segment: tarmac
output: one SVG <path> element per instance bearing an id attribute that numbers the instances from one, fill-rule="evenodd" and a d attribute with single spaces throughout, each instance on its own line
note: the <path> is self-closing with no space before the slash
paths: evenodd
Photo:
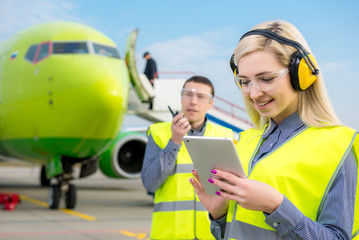
<path id="1" fill-rule="evenodd" d="M 18 193 L 21 197 L 21 202 L 14 211 L 0 209 L 0 239 L 13 240 L 46 240 L 66 239 L 71 240 L 91 240 L 102 239 L 131 240 L 142 239 L 149 240 L 153 205 L 153 198 L 147 194 L 140 179 L 111 179 L 103 176 L 100 171 L 89 177 L 72 181 L 77 186 L 77 204 L 74 210 L 63 209 L 64 204 L 62 199 L 59 210 L 50 210 L 47 203 L 48 197 L 48 187 L 40 187 L 39 180 L 40 166 L 32 165 L 9 165 L 0 163 L 0 193 Z"/>

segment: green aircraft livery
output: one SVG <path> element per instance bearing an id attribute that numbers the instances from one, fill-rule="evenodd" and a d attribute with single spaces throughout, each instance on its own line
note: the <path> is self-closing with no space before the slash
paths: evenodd
<path id="1" fill-rule="evenodd" d="M 98 166 L 109 177 L 137 177 L 141 168 L 146 137 L 135 133 L 119 133 L 127 109 L 130 80 L 134 81 L 139 77 L 135 71 L 134 50 L 135 36 L 128 37 L 133 44 L 128 44 L 126 63 L 119 55 L 116 44 L 106 36 L 93 28 L 81 24 L 69 22 L 50 22 L 33 26 L 12 36 L 0 45 L 0 155 L 4 158 L 12 158 L 42 163 L 44 165 L 41 177 L 43 186 L 51 183 L 49 202 L 49 208 L 58 208 L 61 195 L 65 194 L 65 204 L 67 208 L 74 208 L 76 204 L 76 187 L 69 181 L 73 179 L 73 167 L 76 163 L 81 165 L 80 177 L 85 177 L 95 172 Z M 133 34 L 138 35 L 136 30 Z"/>

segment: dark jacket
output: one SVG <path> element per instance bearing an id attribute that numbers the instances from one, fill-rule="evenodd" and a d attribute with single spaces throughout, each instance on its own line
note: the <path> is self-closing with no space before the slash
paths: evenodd
<path id="1" fill-rule="evenodd" d="M 150 81 L 152 79 L 158 78 L 157 71 L 156 63 L 151 57 L 147 62 L 144 73 Z"/>

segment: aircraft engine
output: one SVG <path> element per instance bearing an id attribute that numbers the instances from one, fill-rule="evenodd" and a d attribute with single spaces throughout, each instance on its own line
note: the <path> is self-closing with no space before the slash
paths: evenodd
<path id="1" fill-rule="evenodd" d="M 99 168 L 101 169 L 102 173 L 109 177 L 114 178 L 129 178 L 131 179 L 140 178 L 143 160 L 147 141 L 147 137 L 143 134 L 135 132 L 121 132 L 112 143 L 110 147 L 104 152 L 100 155 L 99 164 Z"/>

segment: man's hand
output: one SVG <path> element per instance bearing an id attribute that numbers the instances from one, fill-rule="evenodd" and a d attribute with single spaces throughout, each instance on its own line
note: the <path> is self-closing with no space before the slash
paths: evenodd
<path id="1" fill-rule="evenodd" d="M 185 118 L 183 113 L 178 113 L 173 119 L 171 127 L 172 132 L 172 136 L 171 140 L 176 144 L 181 144 L 183 139 L 183 138 L 191 128 L 191 126 L 187 118 Z"/>

